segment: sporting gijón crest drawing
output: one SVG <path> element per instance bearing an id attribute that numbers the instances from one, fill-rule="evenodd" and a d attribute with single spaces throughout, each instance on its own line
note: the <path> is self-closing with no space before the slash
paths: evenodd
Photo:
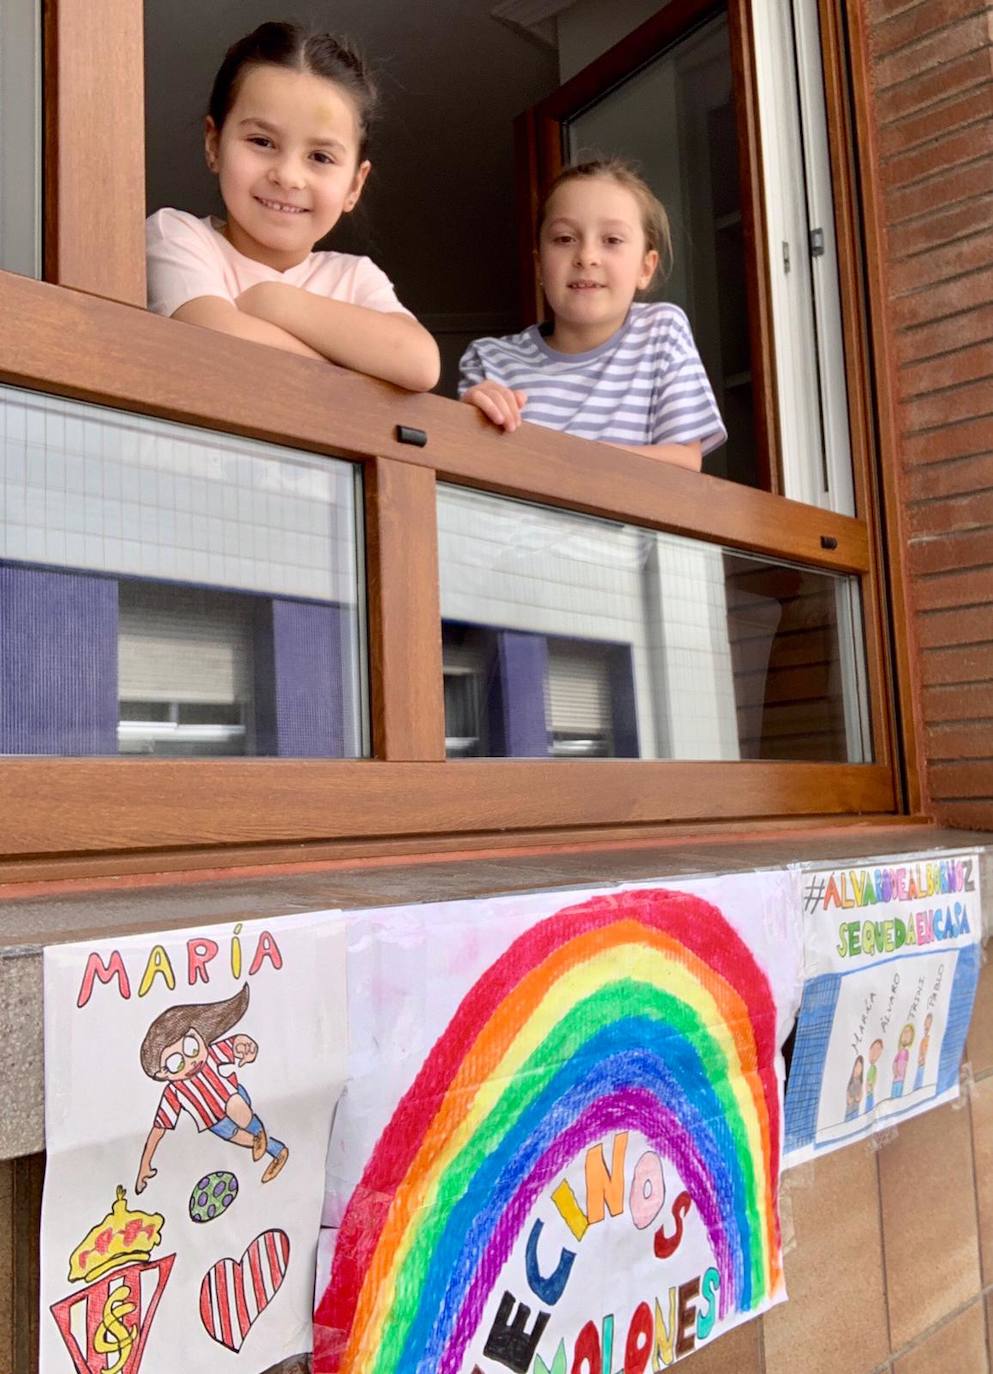
<path id="1" fill-rule="evenodd" d="M 151 1251 L 161 1243 L 162 1215 L 128 1210 L 125 1189 L 119 1185 L 111 1211 L 94 1227 L 70 1256 L 69 1281 L 86 1283 L 87 1287 L 69 1294 L 49 1308 L 78 1374 L 137 1374 L 155 1315 L 174 1263 L 175 1254 L 152 1260 Z"/>

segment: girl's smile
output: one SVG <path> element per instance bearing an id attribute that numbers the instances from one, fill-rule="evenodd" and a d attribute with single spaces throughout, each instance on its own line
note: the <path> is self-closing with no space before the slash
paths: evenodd
<path id="1" fill-rule="evenodd" d="M 226 236 L 239 253 L 281 271 L 297 265 L 357 202 L 370 167 L 368 161 L 358 162 L 360 131 L 352 99 L 331 81 L 308 72 L 267 64 L 250 68 L 240 82 L 235 99 L 220 130 L 208 117 L 204 142 L 208 164 L 218 175 L 221 195 L 227 212 Z"/>

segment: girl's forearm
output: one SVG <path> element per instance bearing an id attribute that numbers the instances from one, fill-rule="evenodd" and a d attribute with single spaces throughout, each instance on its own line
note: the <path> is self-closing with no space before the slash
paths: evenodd
<path id="1" fill-rule="evenodd" d="M 266 320 L 244 313 L 232 303 L 217 297 L 200 297 L 185 304 L 175 311 L 172 318 L 208 328 L 253 342 L 261 343 L 310 358 L 324 360 L 324 356 L 291 333 Z"/>
<path id="2" fill-rule="evenodd" d="M 240 311 L 288 332 L 329 360 L 343 366 L 378 377 L 414 391 L 429 390 L 437 383 L 440 367 L 438 348 L 430 333 L 404 313 L 386 313 L 330 299 L 281 282 L 263 282 L 246 290 L 236 301 Z"/>

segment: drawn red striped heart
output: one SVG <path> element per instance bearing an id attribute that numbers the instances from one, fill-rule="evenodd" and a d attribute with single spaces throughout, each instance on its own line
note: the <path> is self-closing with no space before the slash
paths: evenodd
<path id="1" fill-rule="evenodd" d="M 208 1336 L 235 1353 L 239 1351 L 253 1324 L 279 1290 L 288 1266 L 290 1247 L 289 1237 L 282 1230 L 274 1229 L 262 1233 L 253 1240 L 238 1262 L 228 1256 L 218 1260 L 204 1275 L 201 1285 L 199 1307 L 201 1320 Z"/>

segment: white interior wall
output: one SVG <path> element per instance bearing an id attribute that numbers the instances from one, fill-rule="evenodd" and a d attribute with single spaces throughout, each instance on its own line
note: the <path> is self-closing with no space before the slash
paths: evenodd
<path id="1" fill-rule="evenodd" d="M 664 0 L 587 0 L 578 1 L 557 16 L 560 79 L 563 83 L 643 22 L 666 6 Z"/>

